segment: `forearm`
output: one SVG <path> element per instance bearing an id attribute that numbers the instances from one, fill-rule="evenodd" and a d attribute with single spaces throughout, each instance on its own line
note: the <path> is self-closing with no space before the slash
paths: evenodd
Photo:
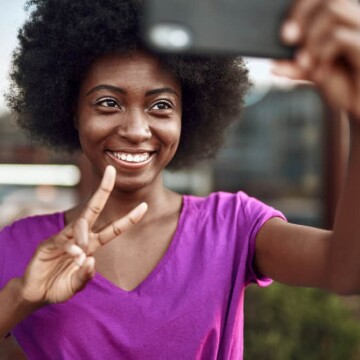
<path id="1" fill-rule="evenodd" d="M 335 291 L 342 294 L 349 294 L 360 293 L 360 120 L 354 118 L 350 120 L 351 136 L 350 153 L 347 173 L 338 204 L 333 233 L 329 247 L 329 261 L 331 288 Z"/>
<path id="2" fill-rule="evenodd" d="M 14 278 L 8 282 L 6 286 L 0 291 L 0 302 L 1 306 L 0 317 L 0 339 L 3 339 L 6 334 L 14 327 L 33 312 L 39 307 L 24 300 L 21 295 L 21 278 Z"/>

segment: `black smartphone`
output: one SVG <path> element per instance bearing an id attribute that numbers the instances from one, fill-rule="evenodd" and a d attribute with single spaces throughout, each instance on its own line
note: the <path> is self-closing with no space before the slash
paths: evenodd
<path id="1" fill-rule="evenodd" d="M 143 37 L 147 45 L 153 50 L 162 52 L 200 54 L 226 54 L 272 58 L 291 58 L 294 53 L 294 49 L 283 44 L 280 38 L 280 29 L 284 19 L 289 11 L 293 1 L 289 0 L 145 0 L 144 4 L 144 10 L 142 26 Z"/>

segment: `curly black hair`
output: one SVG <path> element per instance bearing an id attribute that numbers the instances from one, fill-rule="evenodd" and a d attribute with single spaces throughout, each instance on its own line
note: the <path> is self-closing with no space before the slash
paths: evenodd
<path id="1" fill-rule="evenodd" d="M 29 0 L 26 5 L 32 12 L 18 35 L 19 45 L 13 56 L 13 66 L 11 74 L 11 88 L 7 95 L 7 102 L 10 108 L 18 113 L 18 124 L 43 145 L 49 146 L 56 149 L 75 150 L 80 148 L 78 135 L 73 125 L 73 113 L 81 82 L 92 62 L 100 56 L 110 53 L 128 53 L 144 48 L 139 24 L 141 19 L 142 0 Z M 241 115 L 244 96 L 249 86 L 248 72 L 241 58 L 180 55 L 157 55 L 162 64 L 180 80 L 182 88 L 183 106 L 182 133 L 178 150 L 169 167 L 175 169 L 190 165 L 199 160 L 213 157 L 223 143 L 225 128 Z"/>

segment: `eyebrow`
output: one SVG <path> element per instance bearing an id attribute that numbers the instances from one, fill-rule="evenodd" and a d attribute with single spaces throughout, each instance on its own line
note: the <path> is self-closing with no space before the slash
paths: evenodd
<path id="1" fill-rule="evenodd" d="M 86 93 L 86 97 L 96 91 L 103 90 L 108 90 L 122 94 L 126 94 L 126 91 L 123 89 L 112 85 L 102 84 L 96 86 Z M 179 97 L 179 95 L 176 91 L 171 88 L 167 87 L 163 87 L 163 88 L 154 89 L 150 90 L 145 93 L 145 96 L 149 96 L 158 94 L 163 93 L 168 93 L 173 94 Z"/>
<path id="2" fill-rule="evenodd" d="M 160 88 L 147 91 L 145 95 L 148 96 L 154 95 L 162 93 L 168 93 L 176 95 L 178 98 L 179 96 L 179 95 L 176 91 L 171 88 L 167 87 L 163 87 L 165 88 Z"/>
<path id="3" fill-rule="evenodd" d="M 96 91 L 103 90 L 103 89 L 108 90 L 119 93 L 124 94 L 126 93 L 125 90 L 122 89 L 118 87 L 110 85 L 102 84 L 96 86 L 86 93 L 86 97 L 87 96 L 91 94 Z"/>

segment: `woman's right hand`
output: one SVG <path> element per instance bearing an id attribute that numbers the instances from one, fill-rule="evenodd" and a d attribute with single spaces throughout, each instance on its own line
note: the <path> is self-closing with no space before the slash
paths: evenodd
<path id="1" fill-rule="evenodd" d="M 114 186 L 116 171 L 110 165 L 105 171 L 101 184 L 86 206 L 79 219 L 69 224 L 60 232 L 40 244 L 27 267 L 24 275 L 21 279 L 23 300 L 40 307 L 50 303 L 57 303 L 66 301 L 85 287 L 87 283 L 95 274 L 95 260 L 92 256 L 98 247 L 104 245 L 130 228 L 142 218 L 147 209 L 147 203 L 142 203 L 122 218 L 110 224 L 96 233 L 91 231 L 94 224 L 103 209 Z"/>

